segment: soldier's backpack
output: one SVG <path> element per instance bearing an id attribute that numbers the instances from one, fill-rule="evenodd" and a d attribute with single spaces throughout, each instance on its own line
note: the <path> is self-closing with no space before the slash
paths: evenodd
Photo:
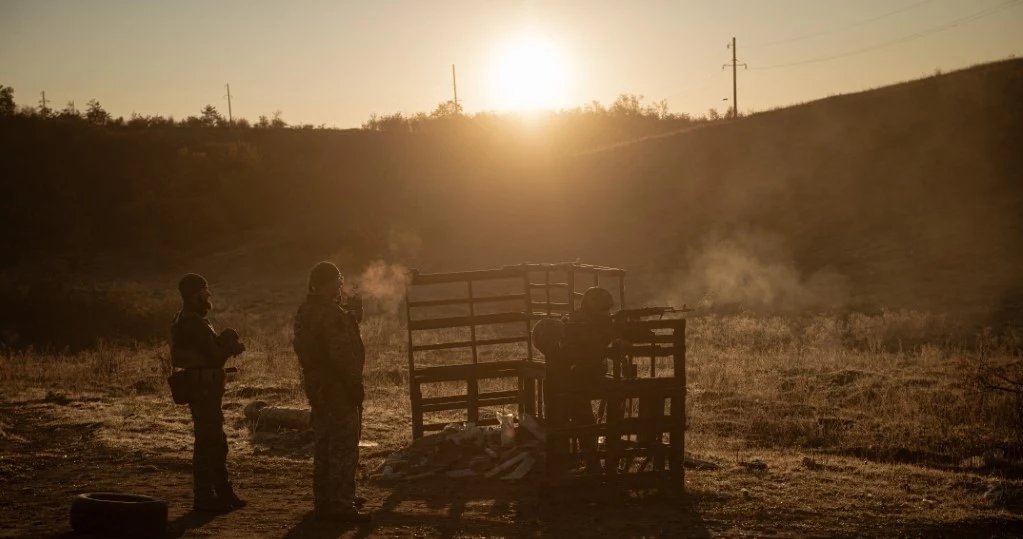
<path id="1" fill-rule="evenodd" d="M 170 375 L 167 380 L 170 387 L 172 398 L 174 403 L 180 405 L 186 405 L 190 403 L 192 389 L 194 385 L 188 378 L 188 371 L 181 370 Z"/>

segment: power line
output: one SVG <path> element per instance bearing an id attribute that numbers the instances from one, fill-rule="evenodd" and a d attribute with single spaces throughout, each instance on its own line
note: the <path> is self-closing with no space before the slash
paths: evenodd
<path id="1" fill-rule="evenodd" d="M 738 118 L 739 113 L 737 95 L 737 66 L 742 65 L 745 69 L 749 67 L 744 63 L 740 63 L 737 59 L 736 38 L 733 36 L 731 44 L 727 46 L 732 49 L 732 63 L 724 64 L 723 68 L 730 66 L 732 67 L 733 89 L 732 115 L 733 119 Z"/>
<path id="2" fill-rule="evenodd" d="M 459 103 L 457 90 L 457 86 L 456 71 L 455 64 L 452 64 L 452 73 L 453 95 L 453 102 L 455 115 L 459 115 Z"/>
<path id="3" fill-rule="evenodd" d="M 893 16 L 925 5 L 933 2 L 935 0 L 925 0 L 906 7 L 852 23 L 841 27 L 824 30 L 794 37 L 771 42 L 754 44 L 748 46 L 754 48 L 760 48 L 773 46 L 817 37 L 846 30 L 867 24 Z"/>
<path id="4" fill-rule="evenodd" d="M 756 70 L 765 70 L 783 68 L 816 63 L 863 53 L 913 40 L 946 30 L 961 24 L 972 22 L 1019 5 L 1021 0 L 1010 0 L 996 6 L 947 23 L 893 40 L 858 49 L 832 55 L 808 59 L 801 61 L 750 68 Z"/>
<path id="5" fill-rule="evenodd" d="M 225 84 L 226 90 L 226 97 L 228 105 L 229 121 L 229 125 L 233 125 L 232 104 L 232 96 L 230 91 L 230 87 L 229 83 Z"/>

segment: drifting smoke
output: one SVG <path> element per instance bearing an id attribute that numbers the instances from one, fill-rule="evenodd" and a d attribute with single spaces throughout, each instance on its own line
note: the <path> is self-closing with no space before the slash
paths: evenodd
<path id="1" fill-rule="evenodd" d="M 753 311 L 795 313 L 803 311 L 830 310 L 842 307 L 848 299 L 848 284 L 843 276 L 831 269 L 823 269 L 804 276 L 792 262 L 793 258 L 779 238 L 762 234 L 742 234 L 726 240 L 709 239 L 700 250 L 690 255 L 688 271 L 679 274 L 676 279 L 674 303 L 680 304 L 684 302 L 701 309 L 745 309 Z"/>
<path id="2" fill-rule="evenodd" d="M 392 314 L 397 312 L 404 298 L 405 289 L 410 280 L 410 274 L 408 269 L 401 265 L 395 264 L 389 264 L 383 261 L 374 261 L 355 281 L 355 286 L 369 307 L 376 306 L 378 310 Z"/>
<path id="3" fill-rule="evenodd" d="M 392 227 L 389 233 L 388 238 L 389 250 L 392 256 L 399 259 L 409 261 L 414 261 L 418 257 L 422 250 L 422 240 L 419 234 L 414 231 Z"/>

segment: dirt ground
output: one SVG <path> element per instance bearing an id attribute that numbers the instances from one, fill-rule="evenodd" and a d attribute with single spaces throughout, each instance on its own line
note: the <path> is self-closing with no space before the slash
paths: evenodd
<path id="1" fill-rule="evenodd" d="M 189 425 L 186 409 L 166 403 L 162 397 L 55 396 L 51 394 L 0 402 L 0 537 L 77 537 L 68 524 L 69 501 L 81 492 L 114 491 L 155 496 L 169 501 L 171 522 L 166 537 L 255 537 L 318 538 L 415 537 L 419 538 L 562 537 L 628 538 L 661 537 L 1018 537 L 1023 535 L 1023 516 L 1018 510 L 985 508 L 982 493 L 984 480 L 901 465 L 882 465 L 836 457 L 808 467 L 799 455 L 764 453 L 769 470 L 755 473 L 719 455 L 722 468 L 714 471 L 687 470 L 687 495 L 674 499 L 651 493 L 606 500 L 573 491 L 543 496 L 538 473 L 520 482 L 438 478 L 397 485 L 381 485 L 365 480 L 366 472 L 401 443 L 400 439 L 385 439 L 377 448 L 363 449 L 359 488 L 375 518 L 372 524 L 360 526 L 318 523 L 311 518 L 311 461 L 307 455 L 258 445 L 242 426 L 240 400 L 225 404 L 231 449 L 230 466 L 236 485 L 251 505 L 228 515 L 213 516 L 191 513 Z M 369 436 L 393 429 L 392 417 L 371 413 L 364 430 Z"/>

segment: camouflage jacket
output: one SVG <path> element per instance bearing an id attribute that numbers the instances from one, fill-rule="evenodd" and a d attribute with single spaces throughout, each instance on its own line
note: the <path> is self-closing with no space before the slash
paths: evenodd
<path id="1" fill-rule="evenodd" d="M 179 368 L 191 369 L 196 368 L 222 368 L 231 354 L 229 349 L 223 348 L 213 327 L 208 319 L 193 311 L 182 310 L 175 317 L 171 325 L 171 336 L 170 343 L 172 366 Z"/>
<path id="2" fill-rule="evenodd" d="M 294 319 L 294 348 L 302 369 L 307 393 L 312 398 L 324 391 L 343 391 L 347 387 L 361 385 L 365 358 L 365 351 L 355 313 L 339 305 L 335 299 L 321 295 L 310 294 L 298 310 Z"/>
<path id="3" fill-rule="evenodd" d="M 567 369 L 573 372 L 573 377 L 580 381 L 603 377 L 607 370 L 607 361 L 608 347 L 613 339 L 613 326 L 609 317 L 595 317 L 577 309 L 568 316 L 565 326 L 565 341 L 562 352 Z"/>

